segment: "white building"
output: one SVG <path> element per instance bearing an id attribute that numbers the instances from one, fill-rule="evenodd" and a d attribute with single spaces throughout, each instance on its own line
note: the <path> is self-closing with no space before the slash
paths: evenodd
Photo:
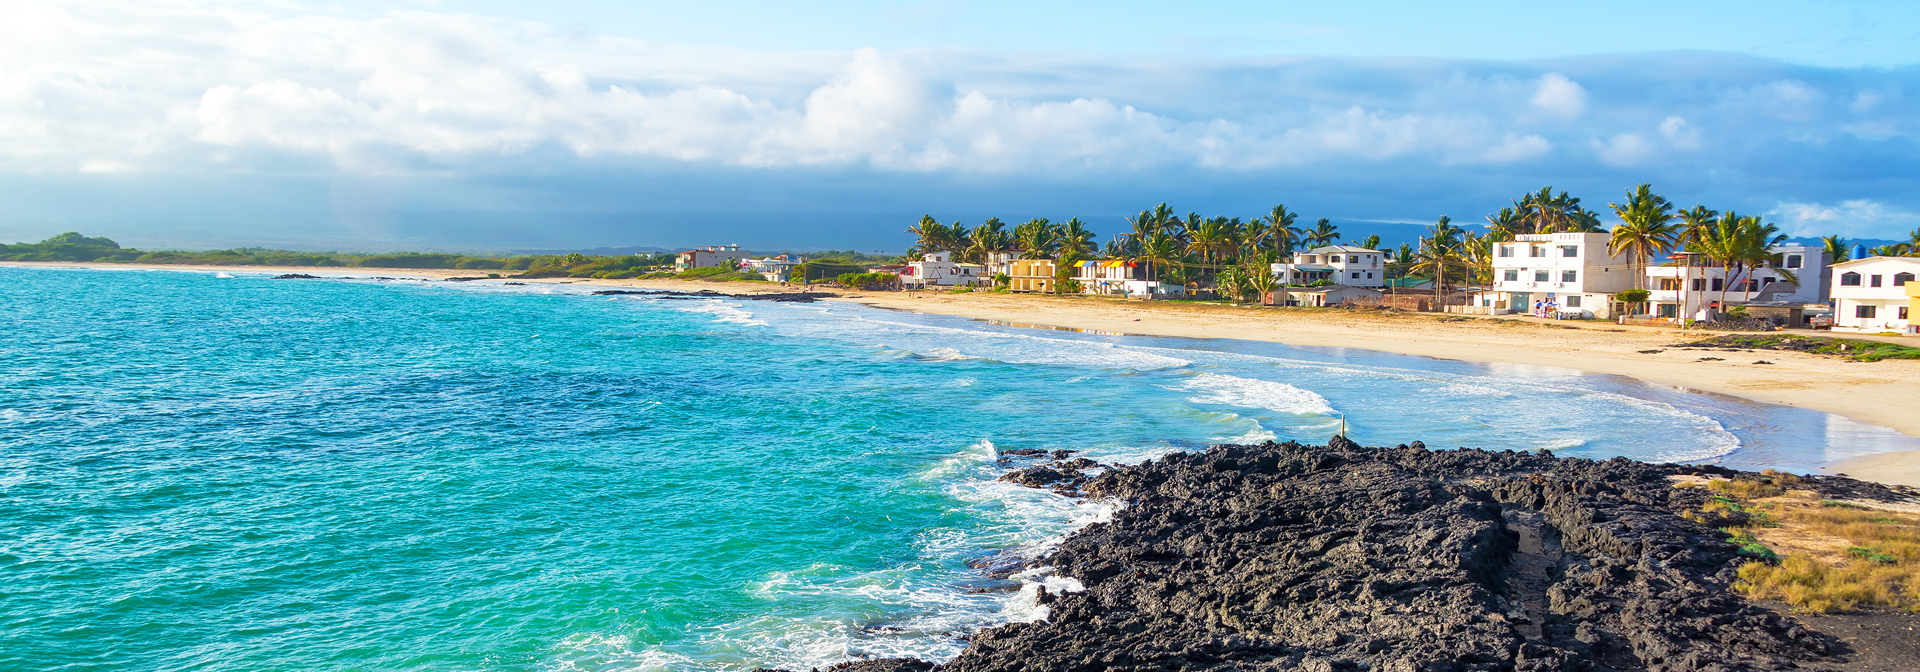
<path id="1" fill-rule="evenodd" d="M 1827 303 L 1831 297 L 1832 283 L 1829 272 L 1831 262 L 1823 246 L 1795 245 L 1776 246 L 1769 249 L 1778 257 L 1776 267 L 1793 275 L 1796 281 L 1791 292 L 1776 291 L 1774 300 L 1808 303 Z"/>
<path id="2" fill-rule="evenodd" d="M 1520 234 L 1514 241 L 1494 243 L 1494 281 L 1491 290 L 1497 304 L 1503 301 L 1508 312 L 1525 314 L 1533 312 L 1535 301 L 1550 307 L 1554 314 L 1609 318 L 1624 307 L 1616 305 L 1614 294 L 1634 287 L 1634 277 L 1625 254 L 1611 255 L 1607 249 L 1609 234 L 1603 233 Z"/>
<path id="3" fill-rule="evenodd" d="M 986 265 L 954 262 L 952 252 L 941 251 L 926 254 L 922 259 L 910 262 L 901 276 L 903 287 L 967 286 L 991 283 Z"/>
<path id="4" fill-rule="evenodd" d="M 1787 245 L 1771 248 L 1779 268 L 1768 266 L 1732 270 L 1713 266 L 1697 253 L 1680 253 L 1669 256 L 1665 264 L 1646 268 L 1650 315 L 1668 318 L 1700 319 L 1702 309 L 1720 312 L 1731 306 L 1758 301 L 1777 301 L 1807 304 L 1825 304 L 1829 297 L 1827 257 L 1823 248 L 1803 245 Z"/>
<path id="5" fill-rule="evenodd" d="M 681 271 L 697 268 L 735 265 L 747 257 L 747 253 L 741 250 L 737 244 L 717 246 L 705 246 L 678 253 L 674 268 Z"/>
<path id="6" fill-rule="evenodd" d="M 1835 281 L 1831 294 L 1836 304 L 1833 329 L 1869 333 L 1892 332 L 1906 333 L 1910 331 L 1910 301 L 1907 287 L 1920 273 L 1920 258 L 1906 257 L 1872 257 L 1832 264 Z"/>
<path id="7" fill-rule="evenodd" d="M 1135 293 L 1129 282 L 1144 282 L 1146 278 L 1146 267 L 1131 262 L 1109 259 L 1080 261 L 1075 278 L 1081 285 L 1083 293 L 1093 294 L 1124 295 Z"/>
<path id="8" fill-rule="evenodd" d="M 1382 287 L 1385 283 L 1385 269 L 1386 253 L 1362 247 L 1334 245 L 1298 252 L 1287 262 L 1276 263 L 1272 265 L 1276 277 L 1286 284 L 1310 284 L 1317 281 L 1326 280 L 1339 285 L 1358 287 Z"/>
<path id="9" fill-rule="evenodd" d="M 769 281 L 778 282 L 786 281 L 790 276 L 793 269 L 805 262 L 788 254 L 761 259 L 747 259 L 745 262 L 747 270 L 761 275 Z"/>

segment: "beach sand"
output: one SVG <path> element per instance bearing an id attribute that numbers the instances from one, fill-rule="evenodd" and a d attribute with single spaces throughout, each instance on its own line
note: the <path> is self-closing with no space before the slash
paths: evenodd
<path id="1" fill-rule="evenodd" d="M 1158 336 L 1255 340 L 1306 346 L 1347 347 L 1456 360 L 1559 367 L 1633 377 L 1650 383 L 1725 394 L 1757 401 L 1819 410 L 1920 437 L 1920 360 L 1853 362 L 1827 356 L 1764 350 L 1732 352 L 1674 349 L 1667 346 L 1699 337 L 1697 332 L 1585 322 L 1563 322 L 1525 317 L 1493 317 L 1308 308 L 1283 309 L 1182 303 L 1157 303 L 1104 298 L 975 293 L 842 291 L 839 299 L 884 308 L 973 318 L 1015 324 Z M 199 267 L 158 265 L 8 263 L 12 265 L 171 270 L 438 278 L 484 275 L 485 271 L 333 268 Z M 1884 483 L 1920 486 L 1920 451 L 1865 456 L 1827 465 L 1826 471 Z M 742 293 L 792 290 L 770 283 L 716 283 L 699 281 L 547 279 L 523 281 Z M 1886 339 L 1920 346 L 1920 339 L 1895 337 Z"/>

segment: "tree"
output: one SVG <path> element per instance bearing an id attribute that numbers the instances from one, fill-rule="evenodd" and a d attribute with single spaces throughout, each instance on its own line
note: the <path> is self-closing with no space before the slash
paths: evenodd
<path id="1" fill-rule="evenodd" d="M 941 242 L 945 235 L 945 226 L 929 215 L 923 215 L 920 221 L 905 231 L 916 236 L 917 241 L 913 249 L 909 251 L 909 257 L 914 257 L 939 251 Z"/>
<path id="2" fill-rule="evenodd" d="M 1094 240 L 1094 234 L 1086 228 L 1085 223 L 1076 217 L 1070 219 L 1059 227 L 1055 233 L 1056 244 L 1062 254 L 1091 255 L 1097 250 Z"/>
<path id="3" fill-rule="evenodd" d="M 1528 230 L 1517 233 L 1550 233 L 1576 230 L 1581 217 L 1580 199 L 1570 196 L 1563 189 L 1556 197 L 1551 186 L 1547 186 L 1534 193 L 1527 194 L 1515 204 L 1516 217 L 1525 223 Z"/>
<path id="4" fill-rule="evenodd" d="M 1263 237 L 1268 241 L 1271 248 L 1283 255 L 1290 256 L 1294 249 L 1299 244 L 1303 231 L 1295 226 L 1299 214 L 1287 210 L 1283 203 L 1275 206 L 1260 220 L 1264 225 Z"/>
<path id="5" fill-rule="evenodd" d="M 1058 245 L 1054 228 L 1046 218 L 1035 218 L 1017 226 L 1014 231 L 1014 238 L 1022 250 L 1021 259 L 1049 259 L 1054 258 Z"/>
<path id="6" fill-rule="evenodd" d="M 1005 230 L 1004 221 L 990 217 L 981 225 L 973 229 L 969 235 L 965 251 L 962 256 L 965 261 L 972 263 L 987 263 L 994 254 L 1012 248 L 1012 235 Z"/>
<path id="7" fill-rule="evenodd" d="M 1613 229 L 1608 244 L 1609 254 L 1627 253 L 1629 262 L 1628 270 L 1633 276 L 1635 289 L 1645 288 L 1645 267 L 1648 259 L 1672 247 L 1677 232 L 1672 224 L 1672 205 L 1667 199 L 1651 192 L 1649 183 L 1642 183 L 1629 191 L 1625 204 L 1607 204 L 1623 223 Z"/>
<path id="8" fill-rule="evenodd" d="M 1188 239 L 1186 251 L 1201 255 L 1208 269 L 1214 270 L 1216 256 L 1231 251 L 1236 247 L 1226 218 L 1215 218 L 1203 220 L 1196 213 L 1189 215 Z"/>
<path id="9" fill-rule="evenodd" d="M 1451 225 L 1450 217 L 1442 216 L 1428 230 L 1428 236 L 1421 239 L 1415 269 L 1431 271 L 1435 283 L 1436 301 L 1446 295 L 1448 286 L 1447 268 L 1460 268 L 1462 264 L 1461 235 L 1464 231 Z"/>
<path id="10" fill-rule="evenodd" d="M 1701 242 L 1710 235 L 1716 225 L 1719 212 L 1697 204 L 1694 208 L 1679 212 L 1680 223 L 1673 242 L 1673 248 L 1689 252 L 1683 257 L 1687 269 L 1682 281 L 1690 284 L 1683 289 L 1683 311 L 1687 302 L 1684 298 L 1691 295 L 1694 290 L 1690 287 L 1691 271 L 1698 256 L 1705 256 L 1698 253 Z"/>
<path id="11" fill-rule="evenodd" d="M 1316 223 L 1315 228 L 1306 233 L 1305 239 L 1309 247 L 1315 248 L 1330 245 L 1341 239 L 1337 225 L 1332 224 L 1328 218 L 1321 218 Z"/>
<path id="12" fill-rule="evenodd" d="M 1517 210 L 1518 204 L 1516 200 L 1515 207 L 1504 207 L 1497 213 L 1486 216 L 1490 230 L 1488 235 L 1494 240 L 1499 242 L 1512 241 L 1515 236 L 1526 232 L 1527 223 L 1523 214 Z"/>
<path id="13" fill-rule="evenodd" d="M 1381 237 L 1376 234 L 1371 234 L 1359 242 L 1360 247 L 1371 250 L 1378 249 L 1381 243 Z"/>

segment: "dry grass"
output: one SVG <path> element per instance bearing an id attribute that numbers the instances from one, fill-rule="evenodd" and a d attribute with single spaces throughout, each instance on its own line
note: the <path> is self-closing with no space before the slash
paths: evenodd
<path id="1" fill-rule="evenodd" d="M 1811 612 L 1842 611 L 1865 605 L 1881 605 L 1920 611 L 1920 516 L 1890 512 L 1852 503 L 1823 500 L 1810 491 L 1791 489 L 1801 481 L 1792 475 L 1766 472 L 1756 480 L 1713 479 L 1704 486 L 1718 495 L 1699 510 L 1686 514 L 1691 520 L 1731 522 L 1722 530 L 1753 559 L 1740 567 L 1734 589 L 1753 599 L 1776 599 Z M 1676 487 L 1700 487 L 1693 483 L 1680 483 Z"/>

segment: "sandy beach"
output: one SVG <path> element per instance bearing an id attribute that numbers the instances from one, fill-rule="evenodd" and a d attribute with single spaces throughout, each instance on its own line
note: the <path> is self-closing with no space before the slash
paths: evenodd
<path id="1" fill-rule="evenodd" d="M 1181 303 L 1154 303 L 1103 298 L 974 293 L 852 291 L 836 299 L 890 309 L 957 316 L 1015 324 L 1158 336 L 1238 339 L 1324 347 L 1347 347 L 1456 360 L 1559 367 L 1632 377 L 1652 383 L 1822 411 L 1920 437 L 1920 360 L 1852 362 L 1832 357 L 1781 351 L 1708 352 L 1667 347 L 1694 338 L 1699 333 L 1601 323 L 1563 322 L 1524 317 L 1497 318 L 1305 308 L 1284 309 Z M 485 271 L 336 268 L 294 268 L 96 264 L 6 263 L 11 266 L 100 268 L 241 273 L 303 273 L 323 275 L 443 278 L 484 276 Z M 1920 486 L 1920 451 L 1874 455 L 1831 463 L 1824 470 L 1879 482 Z M 776 284 L 656 280 L 541 279 L 520 281 L 744 293 L 783 290 Z M 1878 338 L 1920 346 L 1920 338 Z"/>

